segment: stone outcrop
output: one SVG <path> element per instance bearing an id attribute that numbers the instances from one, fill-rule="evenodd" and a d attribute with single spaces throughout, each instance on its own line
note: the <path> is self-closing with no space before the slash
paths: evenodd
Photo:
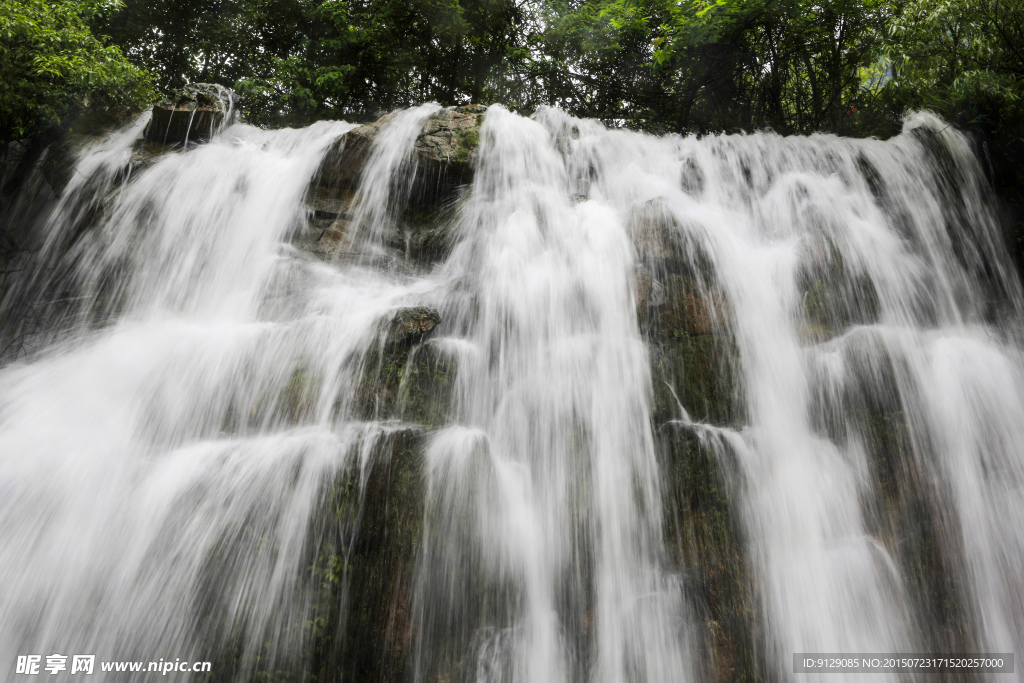
<path id="1" fill-rule="evenodd" d="M 664 466 L 665 503 L 664 534 L 669 559 L 686 583 L 692 614 L 706 626 L 694 632 L 694 646 L 703 653 L 699 677 L 717 681 L 762 681 L 764 644 L 756 637 L 760 605 L 749 579 L 749 564 L 742 536 L 742 525 L 731 494 L 742 485 L 731 448 L 718 429 L 744 424 L 745 414 L 738 349 L 734 335 L 730 301 L 716 274 L 709 254 L 692 229 L 659 198 L 636 205 L 628 216 L 627 228 L 637 254 L 634 274 L 637 321 L 650 355 L 652 386 L 650 409 L 659 460 Z M 697 167 L 684 169 L 683 185 L 690 194 L 700 194 L 702 181 Z"/>
<path id="2" fill-rule="evenodd" d="M 657 424 L 680 417 L 679 402 L 685 406 L 693 420 L 723 426 L 743 423 L 744 410 L 739 379 L 738 352 L 731 328 L 731 310 L 728 298 L 715 277 L 708 255 L 659 199 L 636 206 L 629 218 L 627 226 L 638 256 L 635 274 L 635 293 L 639 327 L 650 350 L 653 384 L 652 416 Z"/>
<path id="3" fill-rule="evenodd" d="M 229 119 L 234 109 L 236 97 L 231 90 L 215 84 L 191 84 L 173 92 L 171 96 L 153 105 L 152 119 L 145 133 L 146 139 L 157 143 L 168 144 L 207 141 Z"/>
<path id="4" fill-rule="evenodd" d="M 479 130 L 487 107 L 478 103 L 440 111 L 428 118 L 414 146 L 414 151 L 421 175 L 443 174 L 448 182 L 467 183 L 472 180 L 472 170 L 479 141 Z M 386 114 L 375 121 L 355 128 L 338 139 L 325 156 L 317 181 L 319 185 L 346 190 L 356 190 L 362 169 L 368 158 L 373 142 L 395 114 Z"/>
<path id="5" fill-rule="evenodd" d="M 422 133 L 417 139 L 415 145 L 415 152 L 420 163 L 432 167 L 442 167 L 458 182 L 465 183 L 471 180 L 477 149 L 479 145 L 479 132 L 486 109 L 485 105 L 474 104 L 441 111 L 428 119 Z"/>
<path id="6" fill-rule="evenodd" d="M 440 322 L 440 316 L 436 310 L 420 306 L 421 307 L 406 308 L 399 310 L 393 318 L 387 341 L 389 347 L 408 349 L 413 345 L 423 340 L 427 335 L 433 331 Z"/>
<path id="7" fill-rule="evenodd" d="M 392 251 L 395 260 L 416 263 L 432 263 L 443 259 L 451 248 L 450 221 L 446 219 L 466 186 L 472 182 L 480 131 L 486 109 L 484 105 L 475 104 L 441 110 L 428 118 L 414 144 L 413 153 L 416 164 L 415 180 L 393 230 L 383 235 L 384 247 Z M 362 173 L 375 141 L 394 116 L 388 114 L 371 123 L 355 128 L 339 138 L 326 154 L 307 195 L 306 204 L 312 214 L 308 233 L 298 237 L 299 247 L 320 258 L 335 259 L 352 256 L 347 250 L 353 246 L 350 233 L 355 212 L 354 204 Z"/>
<path id="8" fill-rule="evenodd" d="M 354 412 L 362 420 L 398 419 L 431 428 L 441 425 L 447 418 L 452 401 L 452 392 L 455 369 L 454 359 L 433 345 L 424 343 L 434 333 L 441 322 L 440 314 L 433 308 L 419 306 L 399 309 L 390 321 L 384 322 L 381 328 L 379 341 L 365 359 Z"/>
<path id="9" fill-rule="evenodd" d="M 372 122 L 358 127 L 346 133 L 335 141 L 324 157 L 315 181 L 315 185 L 342 191 L 354 191 L 357 187 L 361 172 L 367 160 L 374 141 L 386 126 L 394 117 L 394 113 L 389 113 Z"/>

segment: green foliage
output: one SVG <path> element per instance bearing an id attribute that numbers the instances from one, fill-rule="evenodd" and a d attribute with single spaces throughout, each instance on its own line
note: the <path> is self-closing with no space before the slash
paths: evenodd
<path id="1" fill-rule="evenodd" d="M 950 115 L 979 100 L 1016 103 L 1024 42 L 1018 0 L 678 0 L 167 0 L 128 0 L 95 19 L 134 62 L 152 71 L 164 90 L 199 81 L 220 82 L 241 92 L 247 119 L 260 125 L 300 124 L 321 118 L 369 119 L 384 111 L 431 99 L 447 106 L 473 101 L 498 102 L 527 113 L 542 105 L 557 105 L 574 114 L 657 132 L 773 129 L 786 134 L 823 130 L 846 134 L 892 134 L 908 107 L 932 107 Z"/>
<path id="2" fill-rule="evenodd" d="M 874 0 L 732 0 L 676 2 L 672 0 L 596 0 L 566 11 L 551 22 L 556 48 L 571 43 L 575 57 L 567 61 L 581 75 L 574 78 L 582 84 L 568 100 L 585 103 L 586 113 L 658 130 L 705 131 L 771 127 L 782 132 L 849 129 L 849 117 L 867 96 L 859 70 L 871 65 L 880 49 L 884 22 L 893 13 L 892 3 Z"/>
<path id="3" fill-rule="evenodd" d="M 450 104 L 487 100 L 507 100 L 508 91 L 519 89 L 507 75 L 523 60 L 524 13 L 514 0 L 172 0 L 158 4 L 147 0 L 127 0 L 122 7 L 99 18 L 97 24 L 114 38 L 132 60 L 154 72 L 162 89 L 176 88 L 188 82 L 215 82 L 236 88 L 243 97 L 245 115 L 252 122 L 262 124 L 304 123 L 321 118 L 367 119 L 384 111 L 431 99 Z"/>
<path id="4" fill-rule="evenodd" d="M 102 2 L 98 0 L 1 0 L 9 10 L 0 21 L 6 36 L 2 57 L 5 128 L 23 133 L 103 94 L 132 99 L 148 86 L 145 76 L 89 33 L 86 22 L 111 39 L 135 65 L 149 71 L 164 91 L 192 82 L 215 82 L 238 89 L 248 121 L 262 125 L 303 124 L 321 118 L 368 119 L 386 111 L 431 99 L 447 106 L 475 101 L 502 103 L 527 113 L 542 105 L 558 105 L 573 114 L 657 132 L 703 132 L 771 128 L 782 133 L 825 131 L 857 135 L 894 133 L 905 110 L 927 106 L 967 126 L 980 122 L 1002 135 L 1017 135 L 1024 56 L 1024 3 L 1020 0 L 641 0 L 187 0 Z"/>
<path id="5" fill-rule="evenodd" d="M 889 26 L 888 55 L 901 86 L 918 103 L 942 109 L 961 107 L 971 98 L 996 99 L 1017 102 L 1021 95 L 1021 79 L 1024 74 L 1024 5 L 1018 0 L 980 0 L 970 3 L 947 0 L 911 0 Z"/>
<path id="6" fill-rule="evenodd" d="M 1024 2 L 1020 0 L 908 0 L 900 13 L 889 25 L 886 57 L 891 65 L 892 79 L 887 95 L 899 110 L 926 108 L 933 109 L 955 124 L 973 131 L 983 146 L 996 189 L 1011 208 L 1016 224 L 1010 228 L 1007 240 L 1019 268 L 1024 271 L 1024 110 L 1020 103 L 1024 92 Z"/>
<path id="7" fill-rule="evenodd" d="M 126 60 L 117 47 L 104 45 L 91 31 L 87 22 L 99 12 L 100 4 L 95 0 L 0 0 L 0 143 L 33 135 L 51 126 L 61 124 L 87 108 L 113 113 L 144 106 L 150 102 L 155 94 L 148 74 Z"/>

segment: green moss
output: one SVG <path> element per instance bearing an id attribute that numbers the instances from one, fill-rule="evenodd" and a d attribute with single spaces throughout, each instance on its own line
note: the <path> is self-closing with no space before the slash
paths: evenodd
<path id="1" fill-rule="evenodd" d="M 473 152 L 479 145 L 479 131 L 475 128 L 466 128 L 458 131 L 456 135 L 456 144 L 453 145 L 453 150 L 450 156 L 450 162 L 462 164 L 468 162 Z"/>
<path id="2" fill-rule="evenodd" d="M 469 129 L 464 129 L 459 132 L 459 140 L 462 146 L 472 150 L 479 146 L 479 131 L 475 128 L 467 128 Z"/>

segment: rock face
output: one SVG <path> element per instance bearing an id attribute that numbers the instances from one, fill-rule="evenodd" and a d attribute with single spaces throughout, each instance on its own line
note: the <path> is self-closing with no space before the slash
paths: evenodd
<path id="1" fill-rule="evenodd" d="M 732 328 L 732 312 L 728 296 L 716 276 L 710 257 L 662 200 L 655 199 L 635 206 L 626 223 L 637 255 L 634 277 L 638 325 L 650 354 L 652 384 L 651 417 L 655 428 L 658 457 L 665 467 L 665 496 L 664 535 L 669 556 L 687 582 L 693 611 L 707 628 L 694 634 L 697 647 L 706 653 L 701 676 L 710 681 L 762 681 L 763 657 L 755 636 L 760 606 L 749 580 L 749 563 L 742 537 L 741 519 L 731 503 L 738 477 L 731 447 L 711 425 L 730 426 L 746 422 L 738 350 Z M 693 195 L 701 192 L 700 172 L 684 169 L 683 187 Z"/>
<path id="2" fill-rule="evenodd" d="M 397 310 L 390 321 L 384 322 L 380 329 L 379 341 L 365 359 L 355 411 L 361 420 L 395 419 L 406 420 L 430 428 L 445 423 L 452 400 L 453 381 L 456 368 L 452 358 L 435 347 L 425 343 L 441 323 L 439 312 L 429 307 L 416 306 Z"/>
<path id="3" fill-rule="evenodd" d="M 728 298 L 715 277 L 708 258 L 700 245 L 686 238 L 676 219 L 660 201 L 655 200 L 636 207 L 628 220 L 628 228 L 638 255 L 635 275 L 638 322 L 651 354 L 654 400 L 652 406 L 653 419 L 659 424 L 679 417 L 679 401 L 690 407 L 692 419 L 722 426 L 743 423 L 744 409 L 739 382 L 738 353 L 731 329 L 731 310 Z"/>
<path id="4" fill-rule="evenodd" d="M 450 249 L 451 237 L 445 230 L 452 223 L 442 219 L 458 201 L 461 192 L 472 181 L 481 126 L 487 106 L 475 104 L 441 110 L 426 120 L 413 148 L 416 165 L 415 179 L 396 226 L 384 236 L 385 246 L 393 251 L 396 258 L 414 263 L 429 263 L 443 259 Z M 299 238 L 300 247 L 321 258 L 334 259 L 352 256 L 346 250 L 352 245 L 348 238 L 355 210 L 354 204 L 362 173 L 374 141 L 394 116 L 388 114 L 371 123 L 355 128 L 339 138 L 327 153 L 307 195 L 306 203 L 312 214 L 308 234 Z"/>
<path id="5" fill-rule="evenodd" d="M 165 144 L 208 141 L 217 129 L 230 117 L 234 107 L 236 97 L 231 90 L 215 84 L 190 84 L 172 93 L 172 95 L 154 105 L 152 119 L 146 130 L 145 136 L 147 140 Z"/>
<path id="6" fill-rule="evenodd" d="M 415 146 L 415 152 L 422 165 L 444 167 L 463 184 L 471 179 L 473 166 L 479 142 L 479 133 L 486 107 L 478 103 L 441 111 L 428 119 L 422 133 L 417 139 Z"/>
<path id="7" fill-rule="evenodd" d="M 440 316 L 436 310 L 426 307 L 414 307 L 400 310 L 392 320 L 390 332 L 388 336 L 388 345 L 407 349 L 423 340 L 440 322 Z"/>
<path id="8" fill-rule="evenodd" d="M 447 181 L 463 184 L 471 181 L 473 164 L 479 141 L 479 131 L 486 109 L 485 105 L 471 104 L 440 111 L 428 118 L 414 148 L 421 176 L 442 173 Z M 354 191 L 373 142 L 382 130 L 393 119 L 393 114 L 387 114 L 373 122 L 351 130 L 339 139 L 328 152 L 321 166 L 318 183 L 324 186 Z"/>
<path id="9" fill-rule="evenodd" d="M 315 182 L 318 186 L 353 192 L 357 187 L 361 171 L 367 160 L 374 140 L 394 117 L 394 113 L 389 113 L 371 123 L 360 126 L 350 131 L 336 140 L 323 159 Z"/>
<path id="10" fill-rule="evenodd" d="M 749 563 L 742 537 L 742 527 L 730 499 L 737 476 L 728 443 L 697 425 L 669 421 L 658 429 L 656 442 L 666 469 L 666 511 L 664 532 L 670 557 L 680 567 L 688 580 L 695 610 L 705 622 L 708 630 L 697 635 L 709 655 L 705 660 L 713 662 L 712 670 L 702 672 L 709 681 L 763 681 L 758 672 L 762 665 L 755 637 L 760 607 L 748 578 Z"/>

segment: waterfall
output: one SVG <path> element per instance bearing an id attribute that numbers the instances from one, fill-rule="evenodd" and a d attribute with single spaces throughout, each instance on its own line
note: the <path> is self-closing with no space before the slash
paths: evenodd
<path id="1" fill-rule="evenodd" d="M 889 141 L 758 135 L 658 137 L 609 128 L 546 108 L 528 119 L 494 105 L 480 116 L 471 178 L 461 185 L 416 156 L 426 126 L 451 112 L 428 104 L 387 116 L 367 129 L 336 121 L 271 132 L 233 123 L 208 141 L 146 156 L 142 119 L 84 149 L 59 201 L 37 222 L 41 246 L 0 307 L 0 586 L 0 663 L 13 679 L 18 656 L 94 654 L 99 662 L 211 662 L 211 673 L 171 670 L 170 680 L 318 680 L 507 683 L 828 680 L 836 674 L 794 674 L 794 653 L 1014 653 L 1024 641 L 1024 297 L 1003 243 L 994 199 L 967 138 L 929 114 L 917 114 Z"/>

